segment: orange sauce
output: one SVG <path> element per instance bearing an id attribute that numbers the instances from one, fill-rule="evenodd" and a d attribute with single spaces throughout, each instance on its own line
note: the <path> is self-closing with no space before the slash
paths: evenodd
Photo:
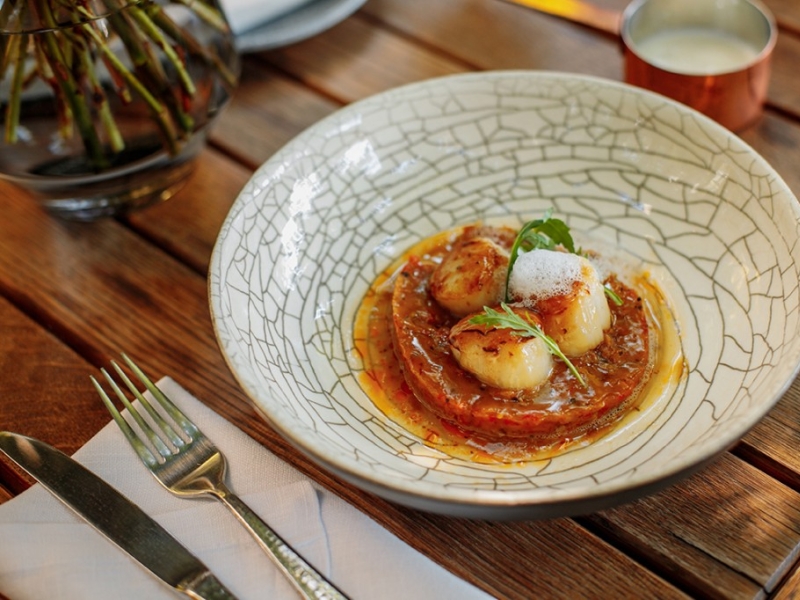
<path id="1" fill-rule="evenodd" d="M 354 334 L 356 348 L 365 367 L 359 381 L 373 402 L 390 419 L 430 446 L 452 456 L 483 463 L 509 463 L 545 459 L 574 446 L 590 443 L 606 433 L 626 414 L 639 408 L 643 398 L 652 392 L 654 380 L 657 388 L 674 379 L 674 366 L 683 363 L 675 360 L 676 343 L 669 343 L 669 357 L 660 357 L 661 325 L 655 317 L 659 296 L 643 276 L 636 279 L 636 291 L 614 280 L 615 291 L 625 299 L 621 307 L 610 303 L 614 322 L 604 342 L 596 349 L 573 361 L 588 381 L 588 387 L 581 386 L 558 359 L 549 383 L 533 397 L 510 399 L 528 410 L 553 421 L 550 425 L 531 428 L 530 434 L 516 431 L 511 435 L 499 425 L 494 432 L 485 419 L 478 431 L 460 425 L 457 419 L 444 419 L 429 410 L 410 387 L 396 353 L 393 331 L 392 296 L 398 271 L 418 261 L 439 261 L 448 251 L 462 229 L 437 235 L 414 246 L 377 278 L 366 295 L 357 315 Z M 611 410 L 596 410 L 598 417 L 582 419 L 576 426 L 565 426 L 572 407 L 601 406 L 607 402 L 614 406 Z M 425 360 L 437 361 L 439 370 L 460 369 L 446 350 L 431 353 Z M 485 387 L 463 371 L 462 379 L 475 390 Z M 520 393 L 496 390 L 500 397 L 486 400 L 489 404 L 504 402 L 503 393 Z M 642 343 L 648 349 L 643 356 L 641 350 Z M 428 300 L 420 297 L 419 302 L 422 306 Z M 635 331 L 637 322 L 646 324 Z M 453 372 L 453 379 L 457 380 L 460 374 Z"/>

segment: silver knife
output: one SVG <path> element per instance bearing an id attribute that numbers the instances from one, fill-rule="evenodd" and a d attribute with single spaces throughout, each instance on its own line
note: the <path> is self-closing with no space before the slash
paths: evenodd
<path id="1" fill-rule="evenodd" d="M 63 453 L 38 440 L 11 432 L 0 432 L 0 450 L 38 481 L 50 492 L 165 584 L 192 598 L 207 600 L 230 600 L 235 598 L 209 570 L 204 564 L 186 549 L 170 534 L 133 503 L 93 473 Z"/>

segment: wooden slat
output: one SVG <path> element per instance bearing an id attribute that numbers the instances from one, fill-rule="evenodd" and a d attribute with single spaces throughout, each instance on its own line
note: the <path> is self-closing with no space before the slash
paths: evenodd
<path id="1" fill-rule="evenodd" d="M 136 356 L 158 376 L 168 370 L 177 375 L 184 369 L 198 387 L 192 391 L 200 395 L 220 394 L 238 399 L 228 418 L 249 420 L 254 416 L 241 401 L 242 395 L 230 376 L 211 381 L 207 374 L 212 366 L 217 368 L 217 375 L 225 374 L 210 324 L 205 278 L 175 260 L 111 219 L 90 224 L 64 222 L 50 218 L 30 199 L 7 184 L 0 182 L 0 204 L 5 218 L 0 220 L 0 289 L 56 332 L 58 336 L 97 364 L 103 364 L 123 350 Z M 196 217 L 184 224 L 188 229 L 199 225 L 203 219 Z M 162 337 L 162 344 L 153 346 L 151 341 Z"/>
<path id="2" fill-rule="evenodd" d="M 744 439 L 735 450 L 737 454 L 793 487 L 800 490 L 800 459 L 796 453 L 798 430 L 800 419 L 800 380 L 796 380 L 778 404 Z M 797 122 L 786 117 L 766 116 L 758 126 L 742 133 L 742 138 L 764 157 L 783 178 L 795 195 L 800 194 L 800 172 L 797 168 L 798 152 L 800 148 L 800 133 Z"/>
<path id="3" fill-rule="evenodd" d="M 771 65 L 772 70 L 768 95 L 768 105 L 785 112 L 796 118 L 800 117 L 800 97 L 798 93 L 796 81 L 797 73 L 797 66 L 800 62 L 800 37 L 780 32 L 777 45 L 773 54 Z"/>
<path id="4" fill-rule="evenodd" d="M 50 333 L 18 310 L 5 299 L 0 298 L 0 411 L 0 429 L 19 432 L 42 439 L 68 454 L 73 453 L 90 439 L 110 418 L 89 381 L 89 365 Z M 0 497 L 11 492 L 18 493 L 29 486 L 32 480 L 20 470 L 0 460 L 0 480 L 8 489 L 0 490 Z"/>
<path id="5" fill-rule="evenodd" d="M 594 515 L 587 520 L 615 542 L 626 547 L 646 564 L 664 576 L 681 578 L 684 588 L 701 597 L 754 598 L 774 590 L 794 564 L 800 551 L 800 494 L 780 484 L 759 470 L 726 454 L 703 471 L 666 491 L 620 507 Z"/>
<path id="6" fill-rule="evenodd" d="M 253 57 L 246 57 L 241 79 L 229 107 L 223 113 L 210 136 L 214 144 L 253 170 L 298 133 L 339 108 L 342 105 L 312 91 Z"/>
<path id="7" fill-rule="evenodd" d="M 221 224 L 239 192 L 251 175 L 251 171 L 228 158 L 212 150 L 206 150 L 198 159 L 194 172 L 185 187 L 171 199 L 144 212 L 130 214 L 127 220 L 132 227 L 149 237 L 157 244 L 202 274 L 207 273 L 209 259 Z"/>
<path id="8" fill-rule="evenodd" d="M 421 40 L 430 48 L 469 64 L 475 69 L 535 69 L 565 71 L 618 79 L 622 72 L 622 56 L 619 44 L 613 40 L 584 28 L 579 28 L 561 19 L 497 0 L 466 0 L 458 2 L 428 2 L 424 0 L 370 0 L 361 11 L 415 39 Z"/>
<path id="9" fill-rule="evenodd" d="M 12 498 L 16 494 L 12 494 L 5 486 L 0 485 L 0 505 Z"/>
<path id="10" fill-rule="evenodd" d="M 740 133 L 740 137 L 754 148 L 774 169 L 785 181 L 787 185 L 796 197 L 800 194 L 800 172 L 797 168 L 797 151 L 800 146 L 800 126 L 797 121 L 778 115 L 767 113 L 755 126 Z"/>
<path id="11" fill-rule="evenodd" d="M 788 35 L 800 33 L 800 4 L 794 0 L 764 0 L 764 4 L 772 11 L 780 26 L 781 30 L 781 34 Z"/>
<path id="12" fill-rule="evenodd" d="M 748 434 L 735 450 L 737 454 L 773 476 L 796 489 L 800 489 L 800 456 L 798 456 L 798 423 L 800 423 L 800 384 L 796 381 L 775 408 Z"/>
<path id="13" fill-rule="evenodd" d="M 373 26 L 357 16 L 346 20 L 323 34 L 301 43 L 260 55 L 264 60 L 289 73 L 307 85 L 343 103 L 351 102 L 384 90 L 428 78 L 447 75 L 468 70 L 469 66 L 425 49 L 405 38 Z"/>
<path id="14" fill-rule="evenodd" d="M 684 593 L 670 586 L 589 534 L 569 519 L 519 523 L 483 522 L 444 518 L 424 513 L 402 511 L 404 521 L 397 535 L 412 545 L 421 538 L 429 551 L 443 542 L 451 544 L 445 552 L 439 551 L 430 555 L 460 577 L 473 582 L 476 571 L 489 583 L 496 597 L 529 600 L 533 598 L 559 599 L 636 598 L 684 598 Z"/>
<path id="15" fill-rule="evenodd" d="M 39 436 L 57 432 L 59 437 L 48 441 L 64 452 L 71 453 L 80 448 L 88 439 L 86 431 L 97 431 L 110 419 L 90 382 L 87 362 L 78 356 L 43 327 L 21 312 L 5 299 L 0 297 L 0 379 L 3 383 L 0 405 L 0 422 L 4 430 L 18 431 L 24 428 L 29 435 Z M 29 397 L 43 395 L 49 398 L 46 411 L 31 404 Z"/>

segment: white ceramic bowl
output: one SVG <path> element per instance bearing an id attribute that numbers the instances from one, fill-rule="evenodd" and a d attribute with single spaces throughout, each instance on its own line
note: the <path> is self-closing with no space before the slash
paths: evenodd
<path id="1" fill-rule="evenodd" d="M 568 74 L 508 71 L 454 76 L 402 87 L 350 105 L 305 131 L 262 166 L 241 192 L 221 230 L 210 268 L 210 303 L 219 343 L 232 371 L 263 417 L 302 452 L 353 484 L 397 502 L 426 510 L 479 518 L 538 518 L 590 512 L 655 491 L 695 470 L 737 441 L 774 405 L 796 375 L 800 353 L 800 258 L 799 213 L 796 199 L 775 171 L 740 139 L 703 116 L 665 98 L 618 83 Z M 527 220 L 539 217 L 549 206 L 581 237 L 617 247 L 657 277 L 678 320 L 688 373 L 669 397 L 638 415 L 622 440 L 613 435 L 550 460 L 512 467 L 474 464 L 430 449 L 378 411 L 359 385 L 360 364 L 353 351 L 354 317 L 363 295 L 377 275 L 412 244 L 440 230 L 481 220 Z"/>

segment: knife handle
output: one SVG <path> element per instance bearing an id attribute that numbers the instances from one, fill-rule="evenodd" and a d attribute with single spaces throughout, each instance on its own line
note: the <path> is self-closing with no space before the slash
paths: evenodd
<path id="1" fill-rule="evenodd" d="M 318 600 L 347 600 L 346 596 L 305 560 L 236 495 L 225 486 L 221 486 L 217 491 L 219 497 L 255 538 L 261 547 L 288 577 L 303 598 Z"/>

